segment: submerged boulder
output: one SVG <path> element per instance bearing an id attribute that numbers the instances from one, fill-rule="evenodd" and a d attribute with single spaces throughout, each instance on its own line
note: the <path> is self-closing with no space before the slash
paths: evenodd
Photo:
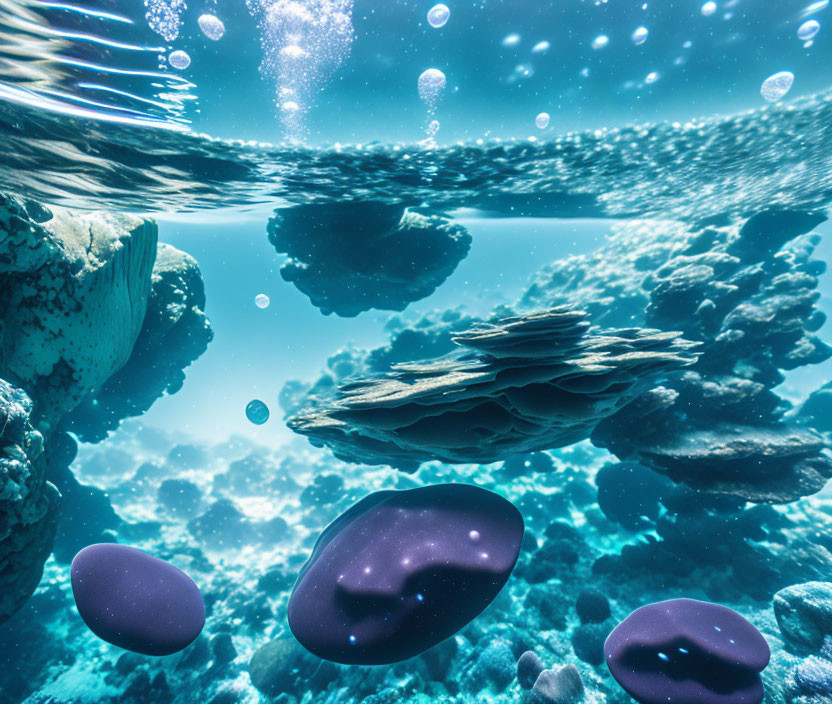
<path id="1" fill-rule="evenodd" d="M 211 325 L 204 312 L 206 303 L 203 281 L 197 262 L 187 254 L 167 244 L 159 244 L 152 274 L 150 294 L 142 327 L 131 353 L 125 364 L 79 406 L 67 419 L 67 427 L 85 442 L 99 442 L 124 419 L 143 414 L 161 396 L 178 392 L 185 379 L 184 369 L 202 355 L 213 337 Z"/>
<path id="2" fill-rule="evenodd" d="M 394 365 L 388 373 L 348 377 L 331 398 L 310 396 L 307 405 L 288 419 L 289 428 L 308 436 L 313 444 L 328 446 L 336 456 L 347 461 L 397 466 L 409 470 L 430 459 L 453 463 L 488 463 L 517 454 L 565 446 L 587 438 L 600 420 L 615 413 L 668 372 L 695 362 L 694 346 L 676 334 L 636 328 L 600 332 L 590 331 L 586 313 L 562 307 L 473 327 L 454 336 L 458 351 L 434 360 Z"/>
<path id="3" fill-rule="evenodd" d="M 816 653 L 824 643 L 825 638 L 832 636 L 832 582 L 809 582 L 790 586 L 776 593 L 773 601 L 774 613 L 786 644 L 790 649 L 802 654 Z"/>
<path id="4" fill-rule="evenodd" d="M 518 557 L 523 534 L 523 519 L 515 507 L 497 494 L 470 485 L 446 484 L 401 491 L 382 491 L 367 496 L 333 522 L 319 537 L 309 561 L 303 566 L 290 598 L 287 617 L 293 634 L 304 647 L 321 658 L 347 664 L 385 664 L 405 660 L 445 640 L 481 613 L 505 585 Z"/>
<path id="5" fill-rule="evenodd" d="M 763 699 L 763 686 L 759 673 L 769 664 L 770 652 L 767 642 L 755 627 L 735 611 L 719 605 L 690 599 L 672 599 L 639 608 L 618 625 L 608 637 L 604 646 L 605 659 L 614 678 L 639 704 L 665 704 L 670 701 L 682 704 L 759 704 Z"/>
<path id="6" fill-rule="evenodd" d="M 155 223 L 130 216 L 47 208 L 32 202 L 1 195 L 2 235 L 0 239 L 0 353 L 0 376 L 15 381 L 34 399 L 37 416 L 52 425 L 79 404 L 83 398 L 100 387 L 128 361 L 141 329 L 150 292 L 151 272 L 156 257 L 157 233 Z"/>
<path id="7" fill-rule="evenodd" d="M 282 277 L 296 286 L 325 314 L 333 313 L 350 318 L 370 309 L 401 311 L 412 302 L 427 297 L 453 273 L 457 266 L 468 254 L 471 238 L 465 228 L 428 209 L 406 209 L 403 205 L 356 201 L 352 202 L 301 205 L 277 210 L 268 225 L 269 240 L 279 253 L 290 256 L 281 269 Z"/>
<path id="8" fill-rule="evenodd" d="M 56 528 L 57 516 L 58 490 L 46 480 L 46 464 L 43 438 L 31 423 L 32 402 L 25 393 L 0 379 L 0 622 L 6 620 L 22 606 L 38 585 L 43 571 L 43 565 L 51 551 Z"/>

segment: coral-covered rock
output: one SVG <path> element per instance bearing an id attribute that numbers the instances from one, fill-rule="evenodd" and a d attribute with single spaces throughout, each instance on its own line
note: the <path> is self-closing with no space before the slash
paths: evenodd
<path id="1" fill-rule="evenodd" d="M 523 534 L 523 520 L 516 508 L 498 495 L 470 485 L 444 484 L 403 491 L 382 491 L 367 496 L 333 522 L 319 537 L 312 555 L 300 573 L 289 602 L 288 617 L 291 630 L 300 643 L 318 657 L 347 664 L 388 664 L 410 658 L 449 637 L 477 616 L 495 598 L 505 584 L 518 557 Z M 514 659 L 509 669 L 513 678 Z"/>
<path id="2" fill-rule="evenodd" d="M 800 654 L 816 653 L 822 646 L 825 638 L 832 635 L 832 582 L 807 582 L 785 588 L 775 594 L 773 602 L 774 612 L 787 646 Z"/>
<path id="3" fill-rule="evenodd" d="M 332 399 L 310 396 L 307 406 L 288 419 L 289 426 L 318 445 L 326 445 L 342 460 L 411 469 L 425 460 L 487 463 L 520 453 L 565 446 L 586 438 L 600 420 L 616 412 L 665 374 L 696 361 L 693 345 L 675 334 L 639 329 L 590 332 L 585 314 L 563 307 L 472 328 L 453 337 L 460 351 L 432 361 L 396 365 L 387 374 L 347 378 Z"/>
<path id="4" fill-rule="evenodd" d="M 126 363 L 76 409 L 67 420 L 67 427 L 84 441 L 99 442 L 124 419 L 144 413 L 161 396 L 178 392 L 185 379 L 184 369 L 203 354 L 214 335 L 205 312 L 205 294 L 201 273 L 196 261 L 188 255 L 167 244 L 159 244 L 152 272 L 151 289 L 141 330 Z"/>
<path id="5" fill-rule="evenodd" d="M 282 278 L 295 284 L 323 313 L 351 317 L 370 309 L 402 311 L 409 303 L 427 297 L 451 275 L 470 248 L 471 238 L 465 228 L 432 211 L 374 202 L 349 202 L 305 205 L 277 210 L 268 227 L 269 239 L 278 252 L 290 256 L 281 269 Z"/>
<path id="6" fill-rule="evenodd" d="M 17 611 L 36 588 L 41 577 L 44 563 L 51 552 L 57 519 L 58 491 L 46 479 L 46 464 L 43 438 L 31 424 L 32 402 L 25 393 L 0 379 L 0 623 Z"/>
<path id="7" fill-rule="evenodd" d="M 97 390 L 128 361 L 141 329 L 150 292 L 151 272 L 156 257 L 157 235 L 155 223 L 133 217 L 45 208 L 34 203 L 4 196 L 0 198 L 0 210 L 3 214 L 0 241 L 0 372 L 0 377 L 11 379 L 24 388 L 35 403 L 36 415 L 52 425 L 81 402 L 84 397 Z"/>

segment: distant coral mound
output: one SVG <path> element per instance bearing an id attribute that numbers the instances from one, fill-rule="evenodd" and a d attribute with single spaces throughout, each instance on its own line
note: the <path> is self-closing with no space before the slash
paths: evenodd
<path id="1" fill-rule="evenodd" d="M 296 285 L 322 313 L 350 317 L 371 309 L 402 311 L 412 302 L 427 297 L 453 273 L 468 253 L 472 239 L 464 227 L 429 209 L 407 209 L 402 205 L 377 202 L 348 202 L 303 205 L 277 210 L 268 225 L 269 240 L 279 253 L 290 256 L 281 269 L 282 278 Z"/>
<path id="2" fill-rule="evenodd" d="M 308 436 L 315 445 L 327 445 L 341 460 L 389 465 L 412 470 L 422 461 L 439 460 L 452 463 L 493 462 L 516 454 L 565 446 L 587 438 L 600 420 L 613 414 L 641 392 L 654 386 L 667 372 L 682 368 L 696 361 L 695 346 L 677 334 L 637 328 L 603 331 L 590 330 L 586 313 L 563 307 L 477 326 L 453 336 L 457 351 L 430 361 L 395 364 L 386 373 L 349 376 L 329 397 L 308 396 L 308 404 L 288 419 L 289 428 Z"/>

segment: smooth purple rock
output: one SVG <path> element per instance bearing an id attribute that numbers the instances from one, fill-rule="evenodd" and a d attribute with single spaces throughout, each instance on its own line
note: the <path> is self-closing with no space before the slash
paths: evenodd
<path id="1" fill-rule="evenodd" d="M 444 484 L 403 491 L 384 491 L 371 494 L 336 519 L 320 536 L 310 558 L 301 571 L 291 596 L 288 609 L 289 626 L 299 642 L 316 656 L 339 663 L 378 665 L 401 661 L 418 654 L 448 638 L 481 613 L 505 585 L 518 557 L 524 529 L 523 518 L 512 504 L 496 494 L 471 485 Z"/>
<path id="2" fill-rule="evenodd" d="M 131 547 L 109 543 L 87 546 L 75 556 L 71 566 L 71 583 L 78 611 L 86 624 L 98 637 L 121 648 L 148 655 L 168 655 L 184 649 L 201 633 L 205 620 L 205 609 L 200 590 L 185 573 L 168 563 Z"/>
<path id="3" fill-rule="evenodd" d="M 738 613 L 721 605 L 689 599 L 674 599 L 641 607 L 632 613 L 612 631 L 605 643 L 605 659 L 614 678 L 635 699 L 643 704 L 758 704 L 763 701 L 763 687 L 759 674 L 768 664 L 771 655 L 768 645 L 758 630 Z"/>

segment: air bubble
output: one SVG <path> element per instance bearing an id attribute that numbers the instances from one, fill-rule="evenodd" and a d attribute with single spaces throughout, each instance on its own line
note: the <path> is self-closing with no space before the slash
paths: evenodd
<path id="1" fill-rule="evenodd" d="M 794 76 L 792 72 L 784 71 L 775 74 L 766 79 L 761 86 L 761 94 L 764 99 L 771 102 L 775 102 L 781 99 L 788 93 L 792 86 L 794 81 Z"/>
<path id="2" fill-rule="evenodd" d="M 440 3 L 431 8 L 427 14 L 427 18 L 430 25 L 435 28 L 441 28 L 449 21 L 450 11 L 447 5 Z"/>
<path id="3" fill-rule="evenodd" d="M 701 14 L 706 17 L 711 16 L 717 12 L 717 6 L 716 2 L 710 1 L 703 4 L 701 8 Z"/>
<path id="4" fill-rule="evenodd" d="M 446 85 L 446 78 L 444 73 L 440 69 L 430 68 L 423 72 L 418 79 L 418 90 L 420 98 L 427 103 L 430 110 L 434 109 Z"/>
<path id="5" fill-rule="evenodd" d="M 815 20 L 808 20 L 801 25 L 798 30 L 797 33 L 798 38 L 803 41 L 808 41 L 813 39 L 820 29 L 820 23 Z"/>
<path id="6" fill-rule="evenodd" d="M 255 399 L 249 402 L 246 407 L 245 412 L 247 419 L 252 423 L 256 425 L 261 425 L 267 422 L 270 414 L 267 406 L 263 401 Z"/>
<path id="7" fill-rule="evenodd" d="M 593 40 L 591 45 L 594 50 L 598 50 L 606 47 L 609 43 L 609 39 L 607 35 L 602 34 L 598 36 Z"/>
<path id="8" fill-rule="evenodd" d="M 176 50 L 169 55 L 168 60 L 171 66 L 179 70 L 187 69 L 190 66 L 191 62 L 190 56 L 184 51 L 180 50 Z"/>
<path id="9" fill-rule="evenodd" d="M 536 116 L 535 122 L 536 126 L 540 129 L 546 129 L 550 122 L 550 114 L 546 112 L 542 112 Z"/>
<path id="10" fill-rule="evenodd" d="M 270 298 L 265 294 L 260 293 L 255 298 L 255 303 L 258 308 L 262 309 L 266 309 L 270 304 Z"/>
<path id="11" fill-rule="evenodd" d="M 640 26 L 632 33 L 631 38 L 633 42 L 636 46 L 643 44 L 647 40 L 649 32 L 646 27 Z"/>
<path id="12" fill-rule="evenodd" d="M 225 32 L 224 23 L 215 16 L 211 14 L 203 14 L 198 19 L 198 25 L 205 36 L 210 39 L 216 41 L 222 38 Z"/>

